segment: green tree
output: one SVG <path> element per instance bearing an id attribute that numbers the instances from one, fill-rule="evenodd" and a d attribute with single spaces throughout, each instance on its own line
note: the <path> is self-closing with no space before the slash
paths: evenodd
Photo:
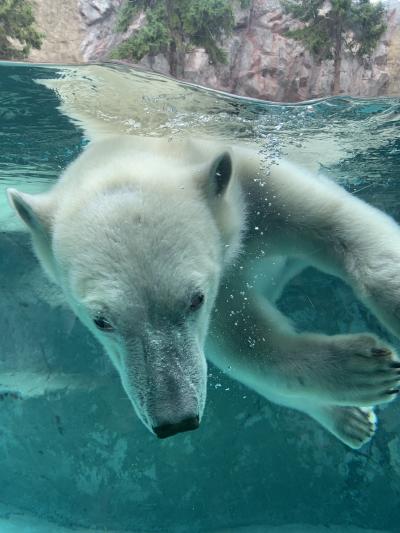
<path id="1" fill-rule="evenodd" d="M 167 57 L 170 68 L 170 74 L 179 78 L 183 77 L 185 53 L 193 46 L 204 47 L 212 63 L 226 62 L 226 54 L 220 45 L 224 36 L 231 34 L 234 26 L 234 18 L 232 6 L 232 2 L 228 0 L 125 0 L 120 12 L 116 31 L 125 32 L 133 19 L 139 12 L 145 12 L 147 23 L 126 40 L 112 53 L 112 57 L 138 61 L 148 54 L 153 55 L 162 53 Z M 241 4 L 244 8 L 247 0 L 241 0 Z"/>
<path id="2" fill-rule="evenodd" d="M 302 28 L 289 31 L 285 34 L 302 42 L 318 60 L 333 59 L 334 63 L 334 75 L 333 94 L 340 94 L 340 81 L 341 61 L 343 52 L 347 51 L 361 58 L 369 56 L 376 47 L 379 40 L 386 28 L 385 19 L 385 9 L 381 3 L 372 4 L 369 0 L 283 0 L 284 9 L 305 24 Z"/>
<path id="3" fill-rule="evenodd" d="M 42 43 L 43 35 L 36 30 L 34 25 L 35 21 L 31 2 L 28 0 L 0 0 L 0 59 L 22 59 L 26 57 L 32 47 L 39 49 Z"/>

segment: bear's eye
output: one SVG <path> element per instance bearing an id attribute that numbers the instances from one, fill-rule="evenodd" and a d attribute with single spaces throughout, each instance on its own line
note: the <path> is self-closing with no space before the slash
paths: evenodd
<path id="1" fill-rule="evenodd" d="M 199 309 L 203 303 L 204 301 L 204 294 L 201 292 L 196 292 L 192 297 L 190 305 L 190 311 L 195 311 Z"/>
<path id="2" fill-rule="evenodd" d="M 93 321 L 97 328 L 103 331 L 111 331 L 114 329 L 110 322 L 103 316 L 97 316 L 97 317 L 93 319 Z"/>

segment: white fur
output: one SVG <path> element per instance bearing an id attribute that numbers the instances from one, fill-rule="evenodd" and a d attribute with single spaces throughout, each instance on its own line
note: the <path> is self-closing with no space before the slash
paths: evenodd
<path id="1" fill-rule="evenodd" d="M 376 428 L 371 406 L 393 400 L 400 380 L 394 352 L 371 334 L 329 336 L 297 332 L 274 305 L 286 283 L 308 263 L 342 278 L 352 286 L 359 297 L 394 334 L 400 336 L 400 276 L 400 229 L 391 218 L 354 197 L 327 179 L 317 178 L 283 160 L 265 175 L 256 150 L 245 146 L 227 146 L 213 141 L 107 136 L 92 144 L 66 171 L 56 185 L 47 193 L 36 197 L 9 190 L 10 201 L 30 228 L 37 256 L 50 277 L 61 286 L 75 312 L 103 344 L 120 375 L 122 383 L 140 418 L 150 429 L 161 424 L 170 424 L 203 413 L 206 391 L 206 364 L 203 352 L 211 314 L 213 319 L 206 357 L 223 369 L 232 368 L 229 374 L 274 402 L 306 412 L 349 446 L 358 447 L 369 439 Z M 215 194 L 218 180 L 215 170 L 223 154 L 233 162 L 233 173 L 222 194 Z M 191 296 L 199 289 L 206 295 L 204 305 L 193 314 L 187 311 Z M 113 332 L 100 332 L 92 322 L 97 315 L 106 315 L 115 328 Z"/>

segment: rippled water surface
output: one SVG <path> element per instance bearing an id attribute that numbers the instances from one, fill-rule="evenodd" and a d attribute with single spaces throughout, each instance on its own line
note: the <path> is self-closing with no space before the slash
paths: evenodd
<path id="1" fill-rule="evenodd" d="M 228 368 L 225 375 L 210 366 L 208 402 L 204 422 L 198 431 L 161 442 L 155 440 L 136 418 L 103 351 L 69 311 L 57 291 L 45 280 L 33 256 L 28 238 L 7 205 L 4 191 L 9 185 L 27 192 L 43 191 L 53 184 L 63 169 L 83 150 L 94 130 L 103 129 L 149 136 L 194 136 L 223 138 L 233 142 L 257 143 L 267 165 L 283 156 L 316 172 L 323 172 L 353 193 L 400 219 L 400 98 L 360 99 L 341 97 L 292 105 L 274 104 L 222 94 L 121 65 L 91 65 L 78 67 L 40 66 L 0 63 L 0 455 L 0 533 L 22 532 L 45 533 L 80 527 L 96 531 L 163 532 L 189 533 L 219 531 L 293 533 L 400 531 L 400 408 L 398 402 L 380 411 L 380 429 L 372 442 L 357 452 L 346 448 L 304 415 L 273 405 L 230 379 Z M 279 304 L 300 328 L 330 333 L 368 330 L 389 337 L 343 283 L 309 268 L 291 282 Z M 84 116 L 86 132 L 80 127 Z"/>

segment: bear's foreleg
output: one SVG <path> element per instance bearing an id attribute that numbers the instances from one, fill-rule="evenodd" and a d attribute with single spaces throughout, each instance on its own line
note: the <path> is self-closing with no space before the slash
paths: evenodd
<path id="1" fill-rule="evenodd" d="M 393 350 L 374 336 L 367 334 L 335 335 L 331 336 L 311 333 L 296 333 L 287 318 L 270 302 L 261 296 L 254 295 L 246 299 L 244 311 L 220 316 L 213 329 L 212 346 L 206 355 L 223 370 L 230 369 L 230 375 L 275 402 L 302 410 L 302 404 L 311 402 L 316 405 L 367 406 L 389 402 L 397 396 L 400 379 L 400 365 Z"/>
<path id="2" fill-rule="evenodd" d="M 355 197 L 333 182 L 324 178 L 314 177 L 285 161 L 271 169 L 270 175 L 265 178 L 265 186 L 262 196 L 251 185 L 251 192 L 255 204 L 249 211 L 249 225 L 250 233 L 248 241 L 250 248 L 256 251 L 260 249 L 265 256 L 284 255 L 297 257 L 324 271 L 340 277 L 351 285 L 357 295 L 391 332 L 400 338 L 400 227 L 393 219 L 374 207 Z"/>

